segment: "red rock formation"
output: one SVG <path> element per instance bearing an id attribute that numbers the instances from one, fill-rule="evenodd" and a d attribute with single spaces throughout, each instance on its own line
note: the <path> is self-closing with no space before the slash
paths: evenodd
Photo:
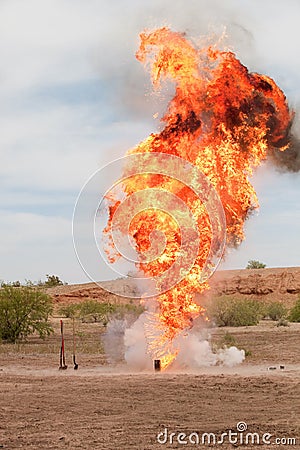
<path id="1" fill-rule="evenodd" d="M 281 301 L 290 306 L 294 303 L 300 293 L 300 268 L 274 268 L 243 270 L 217 271 L 210 280 L 211 289 L 207 294 L 210 296 L 217 296 L 226 295 L 241 298 L 251 298 Z M 95 283 L 90 283 L 78 285 L 61 286 L 47 290 L 56 303 L 68 303 L 79 302 L 86 299 L 92 299 L 101 301 L 120 302 L 128 302 L 132 297 L 134 292 L 136 296 L 137 289 L 132 281 L 119 279 L 114 281 L 104 282 L 107 291 Z M 109 292 L 112 284 L 122 296 L 115 295 Z"/>

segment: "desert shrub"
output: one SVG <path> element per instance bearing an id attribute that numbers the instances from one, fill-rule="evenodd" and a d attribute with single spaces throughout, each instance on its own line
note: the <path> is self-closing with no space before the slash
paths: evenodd
<path id="1" fill-rule="evenodd" d="M 129 316 L 136 318 L 144 311 L 143 307 L 139 305 L 135 305 L 131 303 L 123 304 L 100 303 L 96 301 L 92 300 L 87 300 L 80 305 L 80 316 L 83 321 L 87 321 L 102 322 L 106 326 L 109 321 L 113 318 L 122 319 Z"/>
<path id="2" fill-rule="evenodd" d="M 128 316 L 138 317 L 145 309 L 141 306 L 130 303 L 124 304 L 112 304 L 108 302 L 99 302 L 96 300 L 89 299 L 79 303 L 61 306 L 58 310 L 58 314 L 64 317 L 69 318 L 77 317 L 83 322 L 99 322 L 106 326 L 110 319 L 122 319 Z"/>
<path id="3" fill-rule="evenodd" d="M 47 274 L 46 277 L 46 281 L 43 282 L 41 281 L 38 282 L 38 285 L 48 287 L 53 287 L 60 286 L 68 283 L 64 283 L 59 277 L 55 275 L 51 275 Z"/>
<path id="4" fill-rule="evenodd" d="M 40 290 L 29 287 L 22 287 L 4 286 L 0 291 L 0 339 L 13 343 L 27 336 L 36 332 L 43 338 L 50 334 L 53 330 L 48 320 L 48 318 L 52 311 L 52 302 L 50 297 Z"/>
<path id="5" fill-rule="evenodd" d="M 287 313 L 288 312 L 286 306 L 279 302 L 271 302 L 266 304 L 265 305 L 265 309 L 264 316 L 268 317 L 272 320 L 277 321 L 282 318 L 286 317 Z"/>
<path id="6" fill-rule="evenodd" d="M 38 280 L 39 281 L 34 281 L 26 279 L 25 278 L 25 283 L 21 283 L 19 280 L 11 282 L 7 282 L 1 281 L 0 283 L 1 287 L 11 286 L 14 287 L 22 287 L 20 286 L 35 287 L 43 288 L 54 287 L 64 285 L 68 284 L 67 283 L 62 281 L 59 277 L 55 275 L 51 275 L 47 274 L 46 277 L 46 281 Z"/>
<path id="7" fill-rule="evenodd" d="M 211 305 L 208 309 L 208 317 L 218 326 L 249 326 L 256 325 L 262 317 L 262 306 L 260 302 L 256 300 L 246 299 L 237 299 L 226 297 L 219 297 L 213 301 Z"/>
<path id="8" fill-rule="evenodd" d="M 80 309 L 80 305 L 75 303 L 67 305 L 65 305 L 61 306 L 58 310 L 58 312 L 59 316 L 69 318 L 78 317 Z"/>
<path id="9" fill-rule="evenodd" d="M 246 268 L 247 269 L 261 269 L 266 267 L 266 264 L 263 263 L 257 260 L 249 260 L 247 265 Z"/>
<path id="10" fill-rule="evenodd" d="M 7 282 L 1 281 L 1 287 L 6 287 L 10 286 L 15 287 L 20 287 L 21 285 L 20 281 L 18 280 L 11 282 Z"/>
<path id="11" fill-rule="evenodd" d="M 145 311 L 144 307 L 142 305 L 130 303 L 125 303 L 127 304 L 121 304 L 117 305 L 113 315 L 114 317 L 115 318 L 122 319 L 129 315 L 137 317 Z"/>
<path id="12" fill-rule="evenodd" d="M 108 323 L 109 317 L 116 309 L 116 305 L 106 302 L 99 302 L 95 300 L 86 300 L 79 304 L 79 316 L 82 322 L 101 322 L 105 325 Z"/>
<path id="13" fill-rule="evenodd" d="M 300 297 L 296 302 L 294 306 L 293 307 L 290 312 L 289 317 L 290 322 L 300 322 Z"/>

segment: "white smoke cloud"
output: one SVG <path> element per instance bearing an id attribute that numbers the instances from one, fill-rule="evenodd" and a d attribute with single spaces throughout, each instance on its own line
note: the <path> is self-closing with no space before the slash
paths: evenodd
<path id="1" fill-rule="evenodd" d="M 217 352 L 213 352 L 212 348 L 209 341 L 202 338 L 202 336 L 191 331 L 186 336 L 182 336 L 177 340 L 180 350 L 175 362 L 174 367 L 183 368 L 197 369 L 197 368 L 221 365 L 229 367 L 233 367 L 243 362 L 245 358 L 245 354 L 244 350 L 240 350 L 234 346 L 227 348 L 220 348 Z"/>
<path id="2" fill-rule="evenodd" d="M 145 312 L 130 326 L 127 320 L 113 321 L 108 325 L 108 329 L 104 341 L 104 346 L 109 362 L 115 363 L 119 363 L 125 360 L 129 368 L 138 371 L 153 370 L 153 361 L 148 352 L 147 327 L 149 323 L 149 313 Z M 243 362 L 245 358 L 245 352 L 234 346 L 227 348 L 221 348 L 214 352 L 208 339 L 207 339 L 205 330 L 202 330 L 196 329 L 184 332 L 173 341 L 173 348 L 180 348 L 176 359 L 172 365 L 172 369 L 176 370 L 185 369 L 196 369 L 218 365 L 229 367 L 233 367 Z"/>
<path id="3" fill-rule="evenodd" d="M 125 355 L 125 359 L 129 367 L 130 367 L 136 370 L 140 370 L 151 369 L 153 364 L 151 359 L 147 351 L 147 343 L 145 335 L 145 330 L 144 326 L 147 319 L 147 313 L 143 313 L 136 321 L 131 328 L 126 328 L 124 335 Z"/>
<path id="4" fill-rule="evenodd" d="M 125 331 L 129 326 L 129 325 L 126 319 L 114 319 L 108 322 L 105 334 L 102 338 L 104 349 L 108 362 L 112 364 L 116 364 L 120 363 L 124 361 L 124 354 L 125 350 L 124 343 L 124 337 Z"/>

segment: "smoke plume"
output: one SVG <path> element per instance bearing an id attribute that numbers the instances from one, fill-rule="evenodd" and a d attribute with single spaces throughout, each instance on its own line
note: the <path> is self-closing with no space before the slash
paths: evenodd
<path id="1" fill-rule="evenodd" d="M 274 147 L 270 149 L 270 159 L 273 165 L 281 172 L 286 172 L 295 173 L 300 171 L 300 122 L 297 115 L 295 115 L 287 132 L 287 135 L 285 139 L 282 143 L 289 147 L 283 151 L 278 148 Z"/>
<path id="2" fill-rule="evenodd" d="M 207 330 L 194 328 L 191 330 L 187 331 L 176 338 L 173 343 L 174 348 L 180 349 L 177 356 L 170 369 L 178 370 L 183 369 L 196 369 L 206 367 L 219 365 L 232 367 L 242 363 L 245 358 L 245 352 L 234 346 L 222 348 L 215 352 L 213 351 L 207 335 Z M 151 319 L 151 313 L 144 312 L 131 327 L 125 328 L 124 339 L 125 359 L 129 367 L 135 370 L 144 370 L 153 369 L 153 362 L 147 350 L 148 349 L 147 332 L 145 333 L 148 324 Z"/>

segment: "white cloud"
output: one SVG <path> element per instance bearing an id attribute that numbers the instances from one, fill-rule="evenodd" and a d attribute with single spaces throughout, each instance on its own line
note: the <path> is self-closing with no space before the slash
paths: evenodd
<path id="1" fill-rule="evenodd" d="M 80 2 L 72 2 L 64 0 L 46 0 L 42 2 L 37 0 L 29 0 L 25 2 L 21 0 L 10 0 L 1 4 L 0 35 L 0 48 L 2 63 L 1 78 L 5 88 L 22 89 L 59 80 L 59 82 L 80 80 L 91 76 L 89 61 L 90 52 L 100 38 L 101 22 L 99 12 L 94 15 Z"/>
<path id="2" fill-rule="evenodd" d="M 166 98 L 162 101 L 145 95 L 149 89 L 149 77 L 134 57 L 139 41 L 138 34 L 146 27 L 154 27 L 166 24 L 196 37 L 205 34 L 210 29 L 219 32 L 227 25 L 228 43 L 233 45 L 243 63 L 249 65 L 251 70 L 264 72 L 274 77 L 288 94 L 291 103 L 296 105 L 300 100 L 298 81 L 300 63 L 297 58 L 298 53 L 300 5 L 297 0 L 277 1 L 241 0 L 147 0 L 141 1 L 77 0 L 1 0 L 0 5 L 0 119 L 1 123 L 0 144 L 1 224 L 1 260 L 6 262 L 0 276 L 12 279 L 25 277 L 36 279 L 49 272 L 57 273 L 66 279 L 80 281 L 84 276 L 74 257 L 71 241 L 71 223 L 70 212 L 62 218 L 54 212 L 68 203 L 68 212 L 72 209 L 74 199 L 85 181 L 97 168 L 124 154 L 127 148 L 132 147 L 156 128 L 151 115 L 165 106 Z M 253 228 L 247 229 L 249 239 L 241 249 L 244 255 L 260 246 L 276 261 L 278 257 L 265 238 L 270 235 L 264 221 L 252 218 Z M 86 85 L 99 79 L 100 98 L 93 103 L 90 98 L 80 103 L 76 97 L 72 103 L 64 97 L 64 87 L 81 88 L 81 83 Z M 290 181 L 277 176 L 283 193 L 277 208 L 283 208 L 290 191 L 299 189 Z M 295 257 L 295 235 L 290 227 L 285 239 L 286 254 Z M 268 195 L 272 205 L 275 194 L 264 185 L 264 179 L 259 190 Z M 290 200 L 290 205 L 285 217 L 292 222 L 294 200 Z M 41 204 L 51 206 L 51 217 L 41 213 Z M 267 214 L 277 222 L 275 208 Z M 274 224 L 274 230 L 280 230 L 279 225 Z M 56 97 L 52 98 L 50 88 Z"/>
<path id="3" fill-rule="evenodd" d="M 0 148 L 1 160 L 0 171 L 1 185 L 7 188 L 44 189 L 55 191 L 65 189 L 78 191 L 89 176 L 98 168 L 112 159 L 123 156 L 127 147 L 136 144 L 143 135 L 143 123 L 131 123 L 123 122 L 109 123 L 97 130 L 97 123 L 101 116 L 92 106 L 59 106 L 40 112 L 17 113 L 2 120 L 2 132 L 0 138 Z"/>
<path id="4" fill-rule="evenodd" d="M 69 220 L 58 217 L 47 217 L 36 214 L 22 213 L 13 213 L 6 211 L 0 211 L 0 238 L 1 258 L 0 279 L 7 280 L 20 280 L 29 279 L 36 280 L 40 278 L 45 278 L 46 273 L 54 273 L 65 279 L 70 279 L 73 275 L 73 280 L 82 275 L 78 266 L 73 249 L 71 235 L 71 225 Z"/>

